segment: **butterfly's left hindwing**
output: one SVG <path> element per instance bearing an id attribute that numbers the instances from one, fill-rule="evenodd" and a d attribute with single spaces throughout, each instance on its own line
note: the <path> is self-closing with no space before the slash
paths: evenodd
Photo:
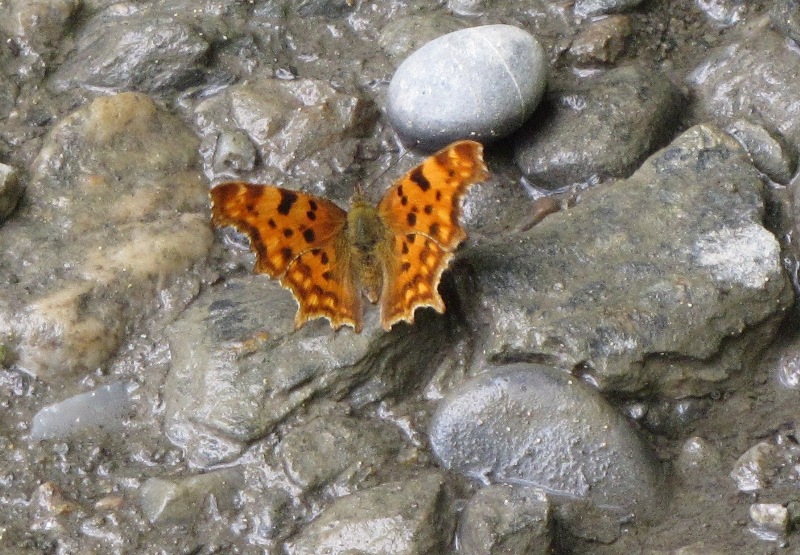
<path id="1" fill-rule="evenodd" d="M 212 222 L 217 226 L 231 225 L 249 237 L 251 248 L 256 255 L 255 271 L 278 278 L 283 285 L 292 291 L 299 305 L 296 321 L 297 328 L 312 318 L 327 317 L 335 328 L 348 325 L 361 330 L 361 303 L 351 271 L 347 254 L 341 240 L 347 216 L 346 212 L 328 200 L 288 189 L 229 181 L 212 189 Z"/>
<path id="2" fill-rule="evenodd" d="M 357 333 L 362 330 L 362 301 L 352 274 L 345 248 L 332 244 L 303 253 L 291 262 L 280 283 L 292 290 L 298 302 L 299 308 L 294 322 L 298 328 L 307 321 L 319 317 L 327 317 L 335 330 L 344 325 L 352 326 Z"/>

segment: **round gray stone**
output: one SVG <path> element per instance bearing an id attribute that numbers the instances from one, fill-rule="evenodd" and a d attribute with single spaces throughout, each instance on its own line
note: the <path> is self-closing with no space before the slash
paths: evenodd
<path id="1" fill-rule="evenodd" d="M 430 441 L 434 452 L 445 467 L 485 482 L 533 485 L 563 497 L 584 499 L 600 507 L 647 513 L 656 507 L 659 487 L 654 459 L 625 419 L 618 413 L 592 388 L 565 372 L 540 365 L 519 363 L 493 369 L 463 384 L 449 393 L 437 409 L 430 427 Z"/>
<path id="2" fill-rule="evenodd" d="M 488 25 L 455 31 L 429 42 L 413 53 L 398 67 L 388 88 L 387 111 L 390 121 L 403 140 L 433 150 L 461 138 L 490 141 L 513 132 L 529 117 L 537 105 L 545 88 L 547 71 L 544 51 L 536 39 L 524 30 L 508 25 Z"/>

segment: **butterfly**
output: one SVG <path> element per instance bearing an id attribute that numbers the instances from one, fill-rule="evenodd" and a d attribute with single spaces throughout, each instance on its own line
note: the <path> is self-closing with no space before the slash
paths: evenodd
<path id="1" fill-rule="evenodd" d="M 429 306 L 443 314 L 445 305 L 437 289 L 442 275 L 453 256 L 453 251 L 467 236 L 460 224 L 462 197 L 471 185 L 487 179 L 489 174 L 482 156 L 483 148 L 480 143 L 465 140 L 453 143 L 428 158 L 393 184 L 376 207 L 358 191 L 351 200 L 350 210 L 346 211 L 327 199 L 280 187 L 228 181 L 211 188 L 212 222 L 216 227 L 232 226 L 247 236 L 256 258 L 254 271 L 278 279 L 283 286 L 291 290 L 299 306 L 295 320 L 296 329 L 313 318 L 326 317 L 334 329 L 350 325 L 358 334 L 363 328 L 362 292 L 371 303 L 380 302 L 382 328 L 387 330 L 400 321 L 413 323 L 415 309 Z"/>

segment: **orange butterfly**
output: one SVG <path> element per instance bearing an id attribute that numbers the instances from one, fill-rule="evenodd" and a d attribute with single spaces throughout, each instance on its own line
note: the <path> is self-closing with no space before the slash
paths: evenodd
<path id="1" fill-rule="evenodd" d="M 472 184 L 486 179 L 489 174 L 482 157 L 483 145 L 473 141 L 459 141 L 433 155 L 392 185 L 376 208 L 357 193 L 348 213 L 327 199 L 277 187 L 234 182 L 220 184 L 211 190 L 213 224 L 218 227 L 230 225 L 248 236 L 256 258 L 255 271 L 279 279 L 282 285 L 292 291 L 299 306 L 295 321 L 297 329 L 313 318 L 326 317 L 336 330 L 346 324 L 360 333 L 362 327 L 362 289 L 372 304 L 380 299 L 382 327 L 388 331 L 398 321 L 413 322 L 415 308 L 428 306 L 443 314 L 445 307 L 437 288 L 456 247 L 467 236 L 459 224 L 462 196 Z"/>

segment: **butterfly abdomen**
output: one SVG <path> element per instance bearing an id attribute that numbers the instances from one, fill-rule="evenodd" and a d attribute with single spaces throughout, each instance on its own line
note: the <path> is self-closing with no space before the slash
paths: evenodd
<path id="1" fill-rule="evenodd" d="M 356 275 L 368 299 L 372 302 L 376 302 L 379 297 L 383 282 L 383 259 L 380 254 L 381 250 L 388 242 L 389 232 L 385 224 L 378 214 L 377 209 L 366 201 L 356 199 L 352 204 L 347 221 L 347 228 L 348 244 L 351 251 L 350 256 L 354 274 Z"/>

